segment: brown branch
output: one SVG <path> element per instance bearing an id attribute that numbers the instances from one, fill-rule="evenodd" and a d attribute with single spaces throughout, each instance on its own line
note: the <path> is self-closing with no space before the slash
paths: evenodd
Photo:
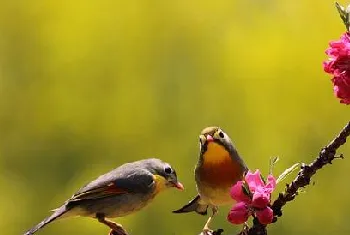
<path id="1" fill-rule="evenodd" d="M 298 194 L 298 190 L 310 184 L 311 177 L 320 169 L 324 166 L 328 164 L 332 164 L 332 161 L 336 158 L 343 158 L 344 155 L 336 156 L 336 152 L 339 147 L 346 143 L 346 139 L 350 134 L 350 123 L 349 121 L 340 133 L 339 133 L 337 137 L 332 140 L 327 146 L 323 148 L 316 159 L 312 163 L 308 164 L 302 164 L 301 169 L 296 177 L 291 184 L 287 184 L 284 192 L 279 194 L 278 198 L 273 202 L 272 207 L 275 216 L 273 221 L 276 222 L 278 217 L 282 217 L 282 207 L 288 202 L 293 200 Z M 258 222 L 257 220 L 254 220 L 253 226 L 248 230 L 248 235 L 256 235 L 267 234 L 266 227 Z"/>
<path id="2" fill-rule="evenodd" d="M 312 176 L 320 169 L 324 166 L 328 164 L 332 164 L 332 161 L 336 158 L 343 158 L 343 156 L 341 155 L 337 157 L 336 155 L 336 151 L 341 145 L 345 144 L 347 138 L 350 134 L 350 121 L 347 124 L 335 139 L 334 139 L 325 147 L 321 151 L 316 159 L 311 163 L 307 165 L 302 163 L 301 169 L 296 177 L 291 184 L 287 184 L 286 188 L 284 193 L 280 193 L 278 197 L 274 202 L 272 206 L 276 219 L 282 215 L 282 208 L 288 201 L 292 201 L 298 193 L 298 190 L 308 185 Z"/>
<path id="3" fill-rule="evenodd" d="M 286 184 L 285 191 L 279 194 L 277 199 L 273 203 L 271 207 L 274 213 L 274 222 L 276 222 L 278 218 L 282 216 L 282 208 L 287 202 L 291 201 L 298 195 L 298 191 L 306 186 L 310 184 L 311 177 L 321 168 L 328 164 L 332 164 L 332 161 L 337 158 L 343 158 L 343 155 L 336 156 L 336 152 L 339 147 L 346 143 L 346 139 L 350 134 L 350 122 L 348 122 L 341 132 L 325 147 L 321 151 L 316 159 L 312 163 L 308 164 L 302 164 L 299 172 L 296 178 L 292 182 L 291 184 Z M 266 225 L 261 224 L 255 217 L 253 221 L 253 226 L 246 230 L 244 230 L 238 235 L 267 235 Z M 223 230 L 219 229 L 212 234 L 221 234 Z"/>

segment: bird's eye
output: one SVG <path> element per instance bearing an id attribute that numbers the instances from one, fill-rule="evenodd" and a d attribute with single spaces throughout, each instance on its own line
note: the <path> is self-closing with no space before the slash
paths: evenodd
<path id="1" fill-rule="evenodd" d="M 166 167 L 165 166 L 164 171 L 166 174 L 171 174 L 172 172 L 172 168 L 170 167 Z"/>
<path id="2" fill-rule="evenodd" d="M 220 138 L 224 138 L 224 133 L 220 131 L 218 134 L 220 137 Z"/>

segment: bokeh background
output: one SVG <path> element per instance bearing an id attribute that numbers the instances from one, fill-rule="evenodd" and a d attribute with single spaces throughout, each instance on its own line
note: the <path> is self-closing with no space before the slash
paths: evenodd
<path id="1" fill-rule="evenodd" d="M 322 66 L 328 41 L 339 38 L 344 29 L 335 9 L 333 0 L 317 2 L 311 1 L 246 0 L 186 1 L 140 0 L 118 1 L 109 0 L 95 1 L 12 1 L 0 0 L 0 233 L 8 235 L 21 234 L 49 214 L 49 210 L 58 206 L 89 180 L 125 162 L 156 156 L 170 163 L 177 169 L 180 179 L 186 187 L 186 191 L 168 190 L 157 197 L 153 204 L 140 212 L 118 220 L 134 235 L 191 235 L 198 234 L 206 219 L 195 214 L 175 215 L 170 212 L 180 207 L 196 194 L 192 170 L 198 158 L 198 134 L 207 125 L 219 125 L 230 135 L 250 168 L 259 168 L 267 174 L 269 157 L 278 155 L 281 159 L 275 170 L 276 175 L 296 162 L 311 162 L 322 148 L 337 134 L 350 118 L 350 107 L 343 105 L 333 96 L 330 76 L 324 73 Z M 277 224 L 270 226 L 270 234 L 349 234 L 350 187 L 348 183 L 350 167 L 350 143 L 340 149 L 347 158 L 321 170 L 314 179 L 314 184 L 284 209 L 284 215 Z M 49 225 L 39 234 L 83 234 L 88 235 L 107 234 L 107 229 L 94 220 L 87 218 L 63 220 Z M 224 228 L 228 234 L 234 234 L 241 228 L 230 225 L 225 219 L 229 207 L 223 207 L 212 227 Z"/>

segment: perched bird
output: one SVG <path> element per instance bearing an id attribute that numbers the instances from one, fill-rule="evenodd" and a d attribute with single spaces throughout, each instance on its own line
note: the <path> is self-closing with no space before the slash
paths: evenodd
<path id="1" fill-rule="evenodd" d="M 199 140 L 200 142 L 200 150 L 199 159 L 195 169 L 195 178 L 198 194 L 194 199 L 180 209 L 172 212 L 177 213 L 185 213 L 194 211 L 202 215 L 206 215 L 209 206 L 212 210 L 212 214 L 207 221 L 203 229 L 203 233 L 206 234 L 210 233 L 209 225 L 218 210 L 218 206 L 233 203 L 232 199 L 230 196 L 230 189 L 235 183 L 243 178 L 248 169 L 246 165 L 238 153 L 228 135 L 218 127 L 207 127 L 201 131 Z"/>
<path id="2" fill-rule="evenodd" d="M 170 187 L 175 187 L 183 191 L 183 185 L 177 179 L 176 171 L 167 163 L 155 158 L 151 158 L 121 165 L 121 166 L 105 174 L 100 176 L 83 187 L 77 192 L 60 207 L 54 210 L 53 214 L 25 233 L 25 235 L 31 235 L 56 219 L 75 216 L 82 216 L 96 218 L 99 222 L 104 224 L 111 228 L 111 235 L 126 235 L 127 233 L 122 226 L 106 219 L 107 218 L 122 217 L 141 209 L 151 202 L 154 197 L 161 191 Z"/>

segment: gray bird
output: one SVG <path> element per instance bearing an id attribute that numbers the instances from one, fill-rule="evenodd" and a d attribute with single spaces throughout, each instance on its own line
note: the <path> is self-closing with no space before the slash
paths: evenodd
<path id="1" fill-rule="evenodd" d="M 75 216 L 80 216 L 96 218 L 99 222 L 108 226 L 111 230 L 111 235 L 126 235 L 127 233 L 121 225 L 106 219 L 109 218 L 122 217 L 137 211 L 148 205 L 157 194 L 167 188 L 175 187 L 183 191 L 183 185 L 177 179 L 176 171 L 167 163 L 155 158 L 151 158 L 121 165 L 121 166 L 105 174 L 100 176 L 83 187 L 77 192 L 60 207 L 54 210 L 52 215 L 46 218 L 34 227 L 25 233 L 25 235 L 31 235 L 48 224 L 58 219 Z"/>

